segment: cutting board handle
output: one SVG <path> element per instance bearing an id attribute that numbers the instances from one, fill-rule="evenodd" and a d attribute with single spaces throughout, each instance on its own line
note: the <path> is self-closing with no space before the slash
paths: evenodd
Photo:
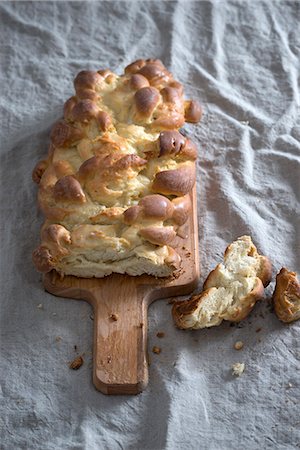
<path id="1" fill-rule="evenodd" d="M 148 382 L 147 345 L 147 314 L 150 292 L 146 287 L 138 286 L 133 277 L 125 278 L 121 276 L 116 275 L 105 279 L 105 283 L 92 290 L 90 300 L 94 308 L 94 346 L 93 351 L 94 357 L 93 380 L 97 389 L 106 394 L 137 394 L 145 388 Z"/>

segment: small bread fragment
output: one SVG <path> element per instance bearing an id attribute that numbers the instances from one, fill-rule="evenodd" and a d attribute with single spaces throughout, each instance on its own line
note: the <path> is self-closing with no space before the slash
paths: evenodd
<path id="1" fill-rule="evenodd" d="M 77 370 L 83 365 L 84 361 L 82 357 L 83 356 L 78 356 L 69 364 L 69 368 L 73 370 Z"/>
<path id="2" fill-rule="evenodd" d="M 289 323 L 296 320 L 300 319 L 300 284 L 297 278 L 296 272 L 289 272 L 286 268 L 282 268 L 276 277 L 276 284 L 275 289 L 273 295 L 273 299 L 275 312 L 277 316 L 282 322 Z"/>
<path id="3" fill-rule="evenodd" d="M 242 236 L 227 247 L 224 256 L 224 262 L 220 264 L 210 273 L 205 282 L 203 292 L 194 296 L 190 299 L 182 302 L 176 302 L 173 306 L 172 312 L 175 323 L 179 329 L 196 329 L 210 327 L 219 325 L 224 320 L 238 322 L 244 319 L 250 312 L 257 301 L 263 298 L 264 294 L 264 286 L 268 285 L 271 279 L 271 264 L 267 257 L 260 255 L 253 243 L 250 236 Z"/>
<path id="4" fill-rule="evenodd" d="M 243 363 L 236 363 L 232 365 L 232 374 L 238 377 L 241 376 L 245 369 L 245 364 Z"/>
<path id="5" fill-rule="evenodd" d="M 234 348 L 236 350 L 240 350 L 244 347 L 244 343 L 241 341 L 237 341 L 236 343 L 235 341 Z"/>

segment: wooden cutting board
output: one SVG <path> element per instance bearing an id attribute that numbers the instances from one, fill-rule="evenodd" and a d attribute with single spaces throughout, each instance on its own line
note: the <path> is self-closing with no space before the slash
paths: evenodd
<path id="1" fill-rule="evenodd" d="M 44 286 L 47 291 L 57 296 L 88 301 L 94 310 L 93 381 L 97 389 L 106 394 L 138 394 L 147 386 L 148 380 L 147 347 L 147 314 L 149 305 L 155 300 L 175 296 L 183 295 L 191 293 L 197 285 L 199 277 L 197 214 L 196 187 L 191 194 L 193 212 L 176 239 L 174 247 L 182 258 L 181 269 L 173 278 L 161 279 L 146 275 L 137 277 L 114 274 L 101 279 L 91 278 L 90 279 L 67 276 L 62 279 L 55 271 L 46 274 L 43 280 Z"/>

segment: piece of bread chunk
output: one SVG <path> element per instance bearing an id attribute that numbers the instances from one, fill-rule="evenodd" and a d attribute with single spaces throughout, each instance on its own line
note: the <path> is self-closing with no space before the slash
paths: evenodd
<path id="1" fill-rule="evenodd" d="M 167 277 L 180 267 L 180 257 L 173 245 L 178 230 L 188 219 L 191 212 L 190 195 L 196 180 L 195 163 L 197 156 L 196 144 L 178 131 L 186 122 L 197 123 L 201 117 L 201 108 L 196 101 L 185 100 L 182 86 L 164 66 L 159 59 L 140 59 L 126 67 L 124 73 L 120 76 L 109 70 L 81 71 L 74 80 L 75 94 L 65 103 L 63 117 L 54 125 L 50 135 L 51 142 L 48 157 L 37 164 L 33 172 L 33 179 L 39 186 L 38 203 L 46 219 L 41 232 L 41 243 L 33 253 L 33 260 L 37 270 L 45 273 L 54 269 L 61 275 L 72 275 L 80 277 L 103 277 L 114 272 L 132 275 L 150 274 L 159 277 Z"/>
<path id="2" fill-rule="evenodd" d="M 300 319 L 300 284 L 298 280 L 296 272 L 289 272 L 286 268 L 282 268 L 276 277 L 276 284 L 273 296 L 274 309 L 277 316 L 282 322 L 290 323 L 291 322 Z"/>
<path id="3" fill-rule="evenodd" d="M 223 320 L 238 322 L 244 319 L 250 312 L 257 301 L 263 298 L 264 294 L 264 286 L 268 285 L 271 279 L 271 264 L 268 258 L 259 254 L 252 241 L 250 236 L 242 236 L 228 246 L 225 252 L 223 263 L 217 265 L 215 269 L 210 273 L 205 282 L 203 292 L 194 296 L 190 299 L 182 302 L 178 302 L 173 305 L 172 314 L 177 327 L 183 329 L 197 329 L 215 326 L 219 325 Z"/>

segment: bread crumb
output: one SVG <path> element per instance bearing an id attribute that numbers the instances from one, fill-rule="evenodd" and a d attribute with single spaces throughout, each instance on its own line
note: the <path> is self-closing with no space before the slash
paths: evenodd
<path id="1" fill-rule="evenodd" d="M 56 342 L 59 342 L 63 339 L 59 336 L 58 336 L 55 338 Z"/>
<path id="2" fill-rule="evenodd" d="M 52 316 L 56 316 L 58 314 L 54 312 L 53 311 Z"/>
<path id="3" fill-rule="evenodd" d="M 37 308 L 42 309 L 43 307 L 43 305 L 41 303 L 37 305 Z"/>
<path id="4" fill-rule="evenodd" d="M 163 338 L 165 335 L 165 333 L 163 332 L 157 332 L 156 336 L 159 338 Z"/>
<path id="5" fill-rule="evenodd" d="M 292 388 L 293 386 L 293 384 L 289 382 L 287 386 L 287 388 Z"/>
<path id="6" fill-rule="evenodd" d="M 232 374 L 239 377 L 240 376 L 241 376 L 245 369 L 245 364 L 243 363 L 236 363 L 232 365 Z"/>
<path id="7" fill-rule="evenodd" d="M 77 370 L 83 365 L 84 361 L 82 357 L 83 356 L 79 356 L 77 357 L 70 363 L 69 368 L 73 370 Z"/>
<path id="8" fill-rule="evenodd" d="M 242 341 L 238 341 L 234 344 L 234 348 L 237 350 L 241 350 L 243 348 L 244 344 Z"/>
<path id="9" fill-rule="evenodd" d="M 156 346 L 154 346 L 152 350 L 152 352 L 156 354 L 160 354 L 161 352 L 161 348 Z"/>
<path id="10" fill-rule="evenodd" d="M 112 314 L 111 313 L 110 318 L 112 321 L 117 321 L 118 319 L 118 315 L 116 314 Z"/>

